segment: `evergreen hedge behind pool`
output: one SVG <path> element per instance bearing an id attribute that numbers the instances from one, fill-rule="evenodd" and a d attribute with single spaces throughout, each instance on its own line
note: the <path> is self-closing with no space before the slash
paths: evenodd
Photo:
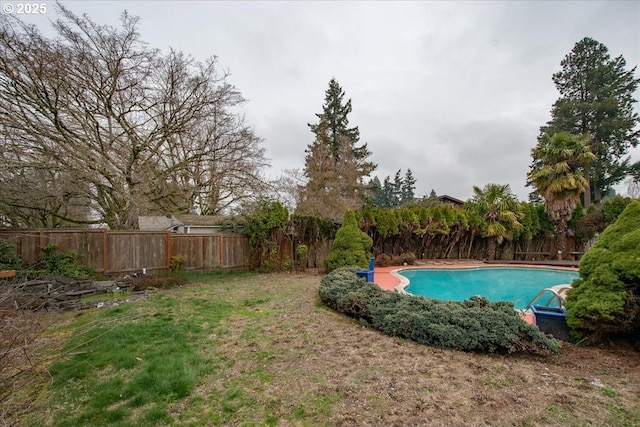
<path id="1" fill-rule="evenodd" d="M 492 303 L 482 297 L 474 297 L 462 303 L 436 300 L 384 291 L 374 284 L 367 283 L 356 275 L 356 267 L 344 267 L 331 272 L 322 278 L 319 290 L 320 297 L 326 305 L 337 311 L 367 323 L 389 335 L 411 339 L 419 343 L 442 348 L 469 351 L 502 352 L 506 353 L 521 352 L 543 353 L 549 351 L 557 354 L 560 348 L 558 342 L 522 320 L 514 309 L 512 304 L 506 302 Z"/>

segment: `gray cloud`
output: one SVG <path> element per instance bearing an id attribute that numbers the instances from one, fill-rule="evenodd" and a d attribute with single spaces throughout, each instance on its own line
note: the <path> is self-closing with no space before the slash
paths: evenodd
<path id="1" fill-rule="evenodd" d="M 231 70 L 231 80 L 249 101 L 244 108 L 247 120 L 262 138 L 273 165 L 269 175 L 275 178 L 284 168 L 303 168 L 305 147 L 313 140 L 306 123 L 316 122 L 315 113 L 320 113 L 329 79 L 336 77 L 354 104 L 350 124 L 359 126 L 362 141 L 368 144 L 380 178 L 411 168 L 417 179 L 417 194 L 428 194 L 431 190 L 463 199 L 472 196 L 472 185 L 483 186 L 489 182 L 508 183 L 519 198 L 525 200 L 529 190 L 523 186 L 539 127 L 549 120 L 551 104 L 559 97 L 550 78 L 565 55 L 586 35 L 607 45 L 612 56 L 624 55 L 630 68 L 640 63 L 640 1 L 405 2 L 401 1 L 360 2 L 246 1 L 221 2 L 161 1 L 133 1 L 63 1 L 73 12 L 86 13 L 98 22 L 114 24 L 123 8 L 142 18 L 140 34 L 151 46 L 165 50 L 172 47 L 203 59 L 217 54 L 221 67 Z M 633 151 L 634 160 L 640 159 L 640 148 Z M 44 26 L 43 18 L 27 17 Z M 51 2 L 48 19 L 54 16 Z"/>

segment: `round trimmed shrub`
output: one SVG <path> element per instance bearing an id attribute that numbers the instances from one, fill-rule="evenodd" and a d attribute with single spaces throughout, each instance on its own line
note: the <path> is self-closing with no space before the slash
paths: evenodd
<path id="1" fill-rule="evenodd" d="M 373 242 L 370 237 L 359 229 L 354 212 L 348 211 L 345 215 L 343 225 L 338 229 L 329 255 L 325 261 L 325 266 L 328 272 L 347 266 L 358 266 L 362 268 L 367 268 L 369 264 L 369 258 L 370 252 Z"/>

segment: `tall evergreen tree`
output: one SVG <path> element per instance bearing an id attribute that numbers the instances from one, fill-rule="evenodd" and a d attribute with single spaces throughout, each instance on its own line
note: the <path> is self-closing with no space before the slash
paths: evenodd
<path id="1" fill-rule="evenodd" d="M 393 187 L 393 199 L 392 197 L 394 207 L 399 206 L 402 202 L 402 195 L 403 181 L 401 173 L 401 170 L 398 170 L 394 176 Z"/>
<path id="2" fill-rule="evenodd" d="M 382 184 L 377 176 L 369 182 L 368 187 L 370 192 L 369 203 L 373 206 L 381 208 L 395 208 L 407 202 L 413 201 L 415 196 L 415 178 L 409 168 L 403 178 L 401 170 L 397 171 L 392 182 L 390 176 L 387 176 Z"/>
<path id="3" fill-rule="evenodd" d="M 379 207 L 384 203 L 384 195 L 382 191 L 382 184 L 377 176 L 375 176 L 369 181 L 368 186 L 368 193 L 367 202 L 369 205 Z"/>
<path id="4" fill-rule="evenodd" d="M 344 102 L 345 93 L 333 77 L 329 83 L 329 87 L 325 93 L 325 103 L 323 106 L 323 112 L 316 115 L 320 121 L 316 124 L 307 124 L 316 137 L 321 136 L 327 140 L 323 141 L 328 144 L 334 157 L 338 160 L 340 156 L 339 151 L 345 137 L 353 146 L 354 152 L 357 148 L 354 146 L 359 140 L 359 130 L 357 126 L 349 128 L 349 121 L 347 116 L 352 112 L 352 107 L 351 98 Z M 367 151 L 366 158 L 370 155 Z M 366 152 L 366 143 L 364 146 Z"/>
<path id="5" fill-rule="evenodd" d="M 377 166 L 366 159 L 371 155 L 366 144 L 359 145 L 359 127 L 349 127 L 348 115 L 352 110 L 351 100 L 344 101 L 345 94 L 336 80 L 332 79 L 326 92 L 322 113 L 316 114 L 319 120 L 317 124 L 309 124 L 310 129 L 315 136 L 314 142 L 307 147 L 306 152 L 304 173 L 308 181 L 301 191 L 299 211 L 339 221 L 343 220 L 345 211 L 361 208 L 365 198 L 365 185 L 364 180 Z"/>
<path id="6" fill-rule="evenodd" d="M 401 194 L 401 199 L 402 203 L 411 202 L 415 197 L 415 188 L 416 180 L 413 175 L 411 169 L 407 169 L 403 180 Z"/>
<path id="7" fill-rule="evenodd" d="M 382 192 L 382 196 L 383 204 L 379 207 L 386 208 L 392 208 L 396 206 L 396 201 L 394 195 L 394 185 L 388 175 L 383 182 Z"/>
<path id="8" fill-rule="evenodd" d="M 551 113 L 552 118 L 541 130 L 539 140 L 563 131 L 576 135 L 589 134 L 591 138 L 590 149 L 598 158 L 587 171 L 591 190 L 585 193 L 585 207 L 589 205 L 592 199 L 598 202 L 613 185 L 623 180 L 629 171 L 628 148 L 637 146 L 639 133 L 636 127 L 640 121 L 638 114 L 633 111 L 633 105 L 636 101 L 633 96 L 640 80 L 633 77 L 636 67 L 626 71 L 626 60 L 621 56 L 611 59 L 606 46 L 590 38 L 586 37 L 577 43 L 572 50 L 561 62 L 561 70 L 553 75 L 553 81 L 561 96 L 553 105 Z"/>

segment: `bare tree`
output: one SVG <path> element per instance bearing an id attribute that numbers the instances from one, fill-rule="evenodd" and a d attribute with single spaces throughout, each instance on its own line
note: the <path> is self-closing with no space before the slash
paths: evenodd
<path id="1" fill-rule="evenodd" d="M 40 226 L 58 226 L 71 223 L 106 223 L 112 228 L 133 228 L 138 214 L 169 213 L 219 213 L 264 188 L 261 169 L 268 164 L 260 140 L 235 110 L 245 102 L 239 91 L 227 82 L 228 73 L 218 71 L 215 57 L 201 63 L 180 52 L 170 51 L 166 56 L 144 44 L 137 31 L 138 18 L 123 12 L 120 28 L 99 25 L 86 16 L 79 17 L 58 4 L 60 18 L 54 25 L 58 38 L 46 39 L 36 29 L 13 17 L 3 16 L 0 32 L 0 131 L 6 147 L 0 172 L 0 213 L 15 226 L 36 226 L 38 214 L 46 220 Z M 21 180 L 40 184 L 16 187 Z M 20 197 L 21 191 L 31 193 L 26 197 Z"/>
<path id="2" fill-rule="evenodd" d="M 272 190 L 271 194 L 273 198 L 279 200 L 290 212 L 294 212 L 296 208 L 300 203 L 301 192 L 300 189 L 304 187 L 307 181 L 303 170 L 296 168 L 291 169 L 285 169 L 282 175 L 272 182 L 271 188 Z"/>

